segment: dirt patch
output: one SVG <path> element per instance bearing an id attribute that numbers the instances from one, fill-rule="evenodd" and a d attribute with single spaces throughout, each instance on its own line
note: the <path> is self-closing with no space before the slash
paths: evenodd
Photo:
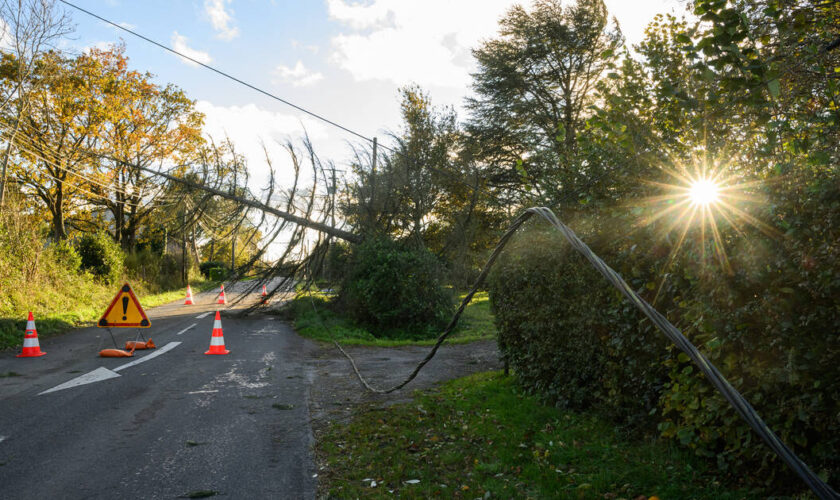
<path id="1" fill-rule="evenodd" d="M 370 392 L 359 381 L 346 357 L 332 344 L 320 344 L 310 361 L 310 393 L 309 402 L 310 418 L 315 444 L 316 471 L 321 471 L 324 461 L 318 448 L 323 432 L 330 423 L 347 421 L 360 406 L 380 408 L 411 400 L 416 390 L 428 389 L 442 382 L 474 373 L 502 368 L 496 340 L 442 346 L 431 361 L 421 370 L 415 379 L 400 391 L 384 395 Z M 428 346 L 377 347 L 347 346 L 345 350 L 353 357 L 361 373 L 371 385 L 377 388 L 388 388 L 402 381 L 430 351 Z M 319 480 L 317 498 L 323 498 L 325 493 Z"/>
<path id="2" fill-rule="evenodd" d="M 322 344 L 314 354 L 310 397 L 310 415 L 316 442 L 322 429 L 329 423 L 345 421 L 352 416 L 353 409 L 361 404 L 372 403 L 378 406 L 386 406 L 411 400 L 413 391 L 430 388 L 441 382 L 483 371 L 502 369 L 496 341 L 478 341 L 470 343 L 453 345 L 443 345 L 432 360 L 423 368 L 415 379 L 400 391 L 385 395 L 373 393 L 365 389 L 356 376 L 349 362 L 336 347 L 330 344 Z M 353 357 L 362 374 L 373 387 L 388 388 L 402 381 L 429 352 L 429 346 L 376 347 L 346 346 L 345 350 Z"/>

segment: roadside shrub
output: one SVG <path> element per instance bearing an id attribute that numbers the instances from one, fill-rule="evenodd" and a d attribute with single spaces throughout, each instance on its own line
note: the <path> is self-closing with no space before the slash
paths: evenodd
<path id="1" fill-rule="evenodd" d="M 211 274 L 210 271 L 215 268 L 225 268 L 227 267 L 226 263 L 219 261 L 207 261 L 199 264 L 199 270 L 201 274 L 206 278 L 211 278 Z"/>
<path id="2" fill-rule="evenodd" d="M 352 248 L 340 296 L 340 303 L 354 320 L 373 329 L 375 335 L 387 337 L 397 335 L 399 330 L 410 330 L 432 336 L 444 326 L 453 309 L 451 293 L 442 285 L 443 268 L 431 252 L 424 248 L 418 248 L 384 238 L 371 238 Z"/>
<path id="3" fill-rule="evenodd" d="M 76 323 L 92 309 L 98 310 L 113 296 L 113 290 L 96 282 L 90 274 L 78 272 L 81 260 L 72 247 L 65 242 L 47 242 L 48 228 L 39 217 L 22 206 L 19 198 L 14 193 L 8 198 L 8 203 L 0 213 L 0 307 L 0 350 L 21 344 L 28 311 L 32 311 L 37 319 L 40 336 L 47 337 L 53 332 Z"/>
<path id="4" fill-rule="evenodd" d="M 180 283 L 181 273 L 180 275 L 181 268 L 181 264 L 176 257 L 170 254 L 165 254 L 160 257 L 160 270 L 161 276 L 165 277 L 168 281 Z"/>
<path id="5" fill-rule="evenodd" d="M 124 259 L 124 266 L 127 273 L 132 276 L 146 281 L 155 281 L 159 274 L 159 257 L 151 252 L 150 248 L 144 248 L 127 254 Z"/>
<path id="6" fill-rule="evenodd" d="M 146 283 L 154 291 L 176 288 L 181 286 L 180 264 L 174 256 L 157 254 L 151 247 L 145 247 L 125 256 L 125 270 L 132 278 Z"/>
<path id="7" fill-rule="evenodd" d="M 50 245 L 49 250 L 54 262 L 69 272 L 74 273 L 79 272 L 81 265 L 81 258 L 72 245 L 65 240 Z"/>
<path id="8" fill-rule="evenodd" d="M 209 269 L 209 278 L 214 281 L 222 281 L 227 278 L 229 273 L 227 268 L 223 267 L 214 267 Z"/>
<path id="9" fill-rule="evenodd" d="M 81 258 L 81 266 L 99 279 L 111 284 L 118 282 L 123 277 L 125 257 L 120 247 L 105 231 L 92 234 L 86 234 L 80 237 L 75 243 L 76 250 Z"/>

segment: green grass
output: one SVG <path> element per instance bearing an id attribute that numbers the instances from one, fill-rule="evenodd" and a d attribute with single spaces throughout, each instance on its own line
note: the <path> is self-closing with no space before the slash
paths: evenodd
<path id="1" fill-rule="evenodd" d="M 120 285 L 105 286 L 79 280 L 75 289 L 69 290 L 54 289 L 45 285 L 34 294 L 31 301 L 21 300 L 26 309 L 34 312 L 39 338 L 58 335 L 74 328 L 90 326 L 99 319 L 118 290 Z M 6 317 L 0 319 L 0 349 L 18 348 L 22 343 L 28 313 L 21 311 L 14 313 L 16 317 L 9 317 L 12 313 L 6 312 Z M 138 286 L 134 290 L 144 308 L 149 308 L 185 298 L 186 287 L 157 293 L 148 293 Z M 217 282 L 205 281 L 191 281 L 194 294 L 217 285 Z"/>
<path id="2" fill-rule="evenodd" d="M 439 333 L 413 335 L 409 332 L 404 332 L 400 338 L 378 338 L 368 330 L 355 324 L 329 307 L 332 297 L 321 294 L 306 295 L 302 294 L 293 300 L 289 307 L 294 320 L 295 329 L 301 336 L 320 341 L 331 342 L 335 340 L 345 345 L 358 345 L 384 347 L 408 345 L 433 345 Z M 478 292 L 464 311 L 455 330 L 448 338 L 449 343 L 463 343 L 496 338 L 496 330 L 490 310 L 488 292 Z M 460 295 L 458 301 L 462 300 L 464 295 Z"/>
<path id="3" fill-rule="evenodd" d="M 731 499 L 762 498 L 761 492 L 744 490 L 732 491 L 720 485 L 714 472 L 690 453 L 658 441 L 633 441 L 618 435 L 610 424 L 593 416 L 570 412 L 542 405 L 533 397 L 522 394 L 511 380 L 494 371 L 452 381 L 433 392 L 417 393 L 413 402 L 382 409 L 363 407 L 348 424 L 331 424 L 319 438 L 318 455 L 325 467 L 318 475 L 330 496 L 341 498 L 483 498 L 490 491 L 490 498 L 617 498 L 634 499 L 638 497 Z"/>

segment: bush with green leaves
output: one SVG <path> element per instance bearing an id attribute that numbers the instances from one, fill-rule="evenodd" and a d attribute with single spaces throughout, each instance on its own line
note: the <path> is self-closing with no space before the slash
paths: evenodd
<path id="1" fill-rule="evenodd" d="M 181 264 L 174 256 L 168 254 L 160 255 L 149 246 L 132 252 L 125 256 L 125 270 L 131 278 L 146 283 L 152 290 L 165 290 L 181 286 Z"/>
<path id="2" fill-rule="evenodd" d="M 82 261 L 80 256 L 74 247 L 65 240 L 64 240 L 49 245 L 49 250 L 53 258 L 53 261 L 71 273 L 79 272 Z"/>
<path id="3" fill-rule="evenodd" d="M 340 296 L 340 302 L 349 315 L 360 324 L 371 327 L 375 335 L 386 337 L 410 332 L 416 335 L 433 336 L 442 328 L 453 311 L 452 293 L 443 286 L 443 268 L 434 255 L 426 249 L 384 238 L 370 238 L 352 248 Z"/>
<path id="4" fill-rule="evenodd" d="M 111 284 L 117 283 L 123 278 L 125 256 L 121 248 L 111 237 L 108 233 L 104 231 L 92 234 L 86 234 L 77 239 L 74 246 L 81 259 L 81 266 L 99 279 Z"/>
<path id="5" fill-rule="evenodd" d="M 227 263 L 220 261 L 206 261 L 199 264 L 199 270 L 202 275 L 206 278 L 211 278 L 211 270 L 215 268 L 227 269 Z"/>

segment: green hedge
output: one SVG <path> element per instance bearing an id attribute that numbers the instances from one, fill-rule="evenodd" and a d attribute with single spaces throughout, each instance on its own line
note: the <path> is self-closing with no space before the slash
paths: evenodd
<path id="1" fill-rule="evenodd" d="M 635 221 L 625 212 L 597 222 L 598 232 L 573 223 L 580 236 L 635 289 L 682 330 L 754 406 L 767 423 L 806 463 L 836 486 L 840 481 L 840 346 L 838 332 L 840 325 L 840 182 L 822 179 L 796 188 L 804 192 L 798 199 L 790 193 L 770 193 L 771 199 L 797 199 L 797 205 L 766 204 L 761 219 L 778 221 L 779 233 L 770 237 L 748 227 L 740 236 L 724 229 L 731 273 L 715 262 L 710 244 L 704 249 L 688 240 L 677 254 L 663 284 L 661 272 L 672 248 L 645 228 L 617 240 Z M 489 283 L 502 352 L 525 388 L 569 408 L 594 408 L 612 416 L 617 423 L 643 430 L 654 428 L 665 438 L 674 439 L 736 475 L 743 474 L 775 488 L 800 489 L 800 483 L 735 413 L 684 355 L 666 343 L 663 336 L 560 238 L 543 224 L 516 236 L 493 270 Z"/>
<path id="2" fill-rule="evenodd" d="M 621 422 L 654 428 L 647 415 L 657 405 L 667 372 L 659 359 L 667 352 L 664 340 L 648 322 L 641 322 L 642 316 L 567 244 L 559 233 L 546 228 L 535 228 L 516 236 L 499 260 L 490 276 L 491 303 L 499 332 L 499 341 L 502 353 L 526 388 L 561 406 L 576 409 L 596 408 Z M 642 277 L 625 276 L 634 287 L 645 287 Z"/>
<path id="3" fill-rule="evenodd" d="M 216 268 L 227 269 L 227 263 L 220 261 L 207 261 L 199 264 L 199 271 L 205 278 L 209 278 L 213 279 L 211 276 L 211 270 Z"/>

